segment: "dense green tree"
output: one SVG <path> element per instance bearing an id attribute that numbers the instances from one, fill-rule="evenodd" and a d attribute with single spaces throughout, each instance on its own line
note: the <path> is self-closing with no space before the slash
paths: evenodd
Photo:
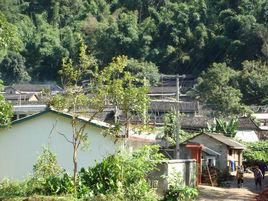
<path id="1" fill-rule="evenodd" d="M 243 69 L 240 74 L 239 79 L 239 87 L 243 95 L 242 99 L 244 103 L 250 105 L 250 104 L 259 105 L 267 105 L 268 103 L 268 64 L 260 61 L 246 61 L 244 62 L 243 63 Z"/>
<path id="2" fill-rule="evenodd" d="M 268 4 L 266 0 L 226 0 L 222 1 L 202 0 L 177 1 L 171 0 L 162 1 L 158 0 L 139 0 L 135 1 L 125 0 L 113 0 L 109 1 L 103 0 L 49 0 L 45 1 L 35 0 L 0 0 L 1 24 L 5 29 L 0 35 L 1 39 L 0 43 L 2 57 L 9 51 L 20 51 L 26 60 L 26 66 L 34 80 L 57 80 L 57 74 L 60 64 L 60 57 L 68 56 L 74 59 L 79 46 L 77 38 L 77 33 L 81 34 L 84 38 L 91 51 L 97 58 L 101 67 L 106 66 L 115 56 L 126 55 L 139 61 L 153 62 L 159 69 L 160 73 L 191 73 L 197 76 L 214 63 L 225 63 L 236 71 L 243 68 L 242 62 L 246 60 L 263 60 L 268 58 L 267 42 Z"/>
<path id="3" fill-rule="evenodd" d="M 87 1 L 83 0 L 49 0 L 45 1 L 35 0 L 26 0 L 24 1 L 28 3 L 28 6 L 25 12 L 27 14 L 34 17 L 34 20 L 36 20 L 36 14 L 41 14 L 46 13 L 48 22 L 53 25 L 63 27 L 72 23 L 77 19 L 79 19 L 80 15 L 80 11 L 83 10 L 84 4 Z"/>
<path id="4" fill-rule="evenodd" d="M 258 27 L 258 31 L 257 29 L 258 34 L 262 40 L 263 44 L 262 42 L 262 48 L 261 50 L 264 56 L 264 58 L 268 63 L 268 28 L 264 26 L 262 26 Z"/>
<path id="5" fill-rule="evenodd" d="M 46 15 L 37 15 L 37 26 L 36 30 L 37 32 L 32 39 L 26 46 L 24 55 L 26 59 L 26 64 L 31 70 L 30 74 L 33 79 L 38 81 L 51 80 L 57 80 L 57 73 L 59 69 L 61 61 L 61 58 L 68 55 L 68 50 L 63 47 L 61 43 L 60 33 L 60 29 L 49 24 L 45 19 Z"/>
<path id="6" fill-rule="evenodd" d="M 139 30 L 137 20 L 137 12 L 119 12 L 105 20 L 100 22 L 95 25 L 95 30 L 90 32 L 86 31 L 90 34 L 88 38 L 90 43 L 93 47 L 95 51 L 96 56 L 102 60 L 106 64 L 110 62 L 112 58 L 118 55 L 126 55 L 134 57 L 138 54 L 135 46 L 139 39 Z M 90 20 L 92 21 L 92 17 Z"/>
<path id="7" fill-rule="evenodd" d="M 204 24 L 205 20 L 206 7 L 203 7 L 202 1 L 197 3 L 189 2 L 191 3 L 181 2 L 171 2 L 167 1 L 164 6 L 161 7 L 159 11 L 152 9 L 152 16 L 156 23 L 157 30 L 153 33 L 152 50 L 148 56 L 151 59 L 159 66 L 161 71 L 167 73 L 187 73 L 193 71 L 192 67 L 199 71 L 200 71 L 196 65 L 202 63 L 202 57 L 197 56 L 202 54 L 209 38 L 209 34 L 207 28 Z"/>
<path id="8" fill-rule="evenodd" d="M 140 22 L 150 15 L 150 8 L 154 7 L 154 8 L 158 9 L 164 2 L 160 0 L 138 0 L 134 1 L 130 0 L 117 0 L 119 1 L 115 1 L 112 5 L 112 9 L 125 8 L 126 8 L 131 11 L 132 11 L 136 10 L 138 13 L 138 18 Z"/>
<path id="9" fill-rule="evenodd" d="M 234 115 L 238 115 L 242 113 L 240 112 L 245 112 L 241 100 L 242 95 L 240 90 L 235 88 L 233 83 L 237 74 L 237 72 L 233 70 L 224 63 L 214 63 L 208 70 L 199 77 L 197 86 L 196 87 L 196 95 L 199 100 L 203 102 L 206 106 L 214 111 L 218 115 L 225 116 Z"/>
<path id="10" fill-rule="evenodd" d="M 160 76 L 157 66 L 154 63 L 150 62 L 141 61 L 133 59 L 129 59 L 126 66 L 125 70 L 130 72 L 137 78 L 141 80 L 145 78 L 145 79 L 149 80 L 150 84 L 150 85 L 154 86 L 155 85 L 159 82 Z"/>
<path id="11" fill-rule="evenodd" d="M 25 59 L 18 53 L 12 52 L 8 52 L 8 53 L 4 58 L 0 64 L 0 78 L 4 81 L 6 85 L 9 85 L 13 83 L 17 83 L 30 80 L 30 76 L 28 74 L 26 70 L 25 63 Z"/>
<path id="12" fill-rule="evenodd" d="M 17 32 L 17 27 L 14 25 L 8 22 L 4 14 L 0 11 L 0 51 L 0 58 L 6 54 L 7 50 L 15 51 L 19 51 L 20 50 L 22 46 L 22 42 Z"/>
<path id="13" fill-rule="evenodd" d="M 8 102 L 6 101 L 4 96 L 3 96 L 1 92 L 3 91 L 3 83 L 0 79 L 0 126 L 8 126 L 10 124 L 12 116 L 13 116 L 12 107 L 12 105 Z"/>

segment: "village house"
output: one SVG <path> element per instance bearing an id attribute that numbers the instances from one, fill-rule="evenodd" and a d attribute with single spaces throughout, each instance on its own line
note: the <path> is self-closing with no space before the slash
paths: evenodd
<path id="1" fill-rule="evenodd" d="M 160 100 L 161 99 L 172 99 L 176 98 L 177 89 L 176 76 L 177 75 L 167 75 L 161 74 L 160 79 L 157 85 L 158 86 L 152 86 L 150 89 L 149 96 L 150 98 L 155 100 L 156 99 Z M 185 101 L 187 102 L 192 101 L 192 98 L 188 95 L 187 91 L 188 92 L 193 88 L 196 83 L 196 80 L 194 76 L 190 74 L 188 74 L 181 77 L 180 78 L 180 92 L 179 96 L 181 101 Z"/>
<path id="2" fill-rule="evenodd" d="M 263 140 L 267 140 L 268 138 L 268 115 L 267 111 L 265 111 L 261 113 L 254 113 L 252 116 L 255 118 L 259 125 L 259 129 L 258 133 L 259 139 Z"/>
<path id="3" fill-rule="evenodd" d="M 236 167 L 242 165 L 242 153 L 245 147 L 231 138 L 225 136 L 221 134 L 202 133 L 192 138 L 181 144 L 181 151 L 180 153 L 182 158 L 193 158 L 200 162 L 203 166 L 208 164 L 216 167 L 221 170 L 226 170 L 227 167 L 231 171 L 235 171 Z M 200 153 L 197 153 L 199 149 Z"/>
<path id="4" fill-rule="evenodd" d="M 245 142 L 254 142 L 259 141 L 259 133 L 261 129 L 259 127 L 254 121 L 252 118 L 246 117 L 241 117 L 237 120 L 239 121 L 239 125 L 235 136 L 236 139 L 241 140 Z"/>
<path id="5" fill-rule="evenodd" d="M 19 119 L 24 117 L 30 115 L 44 111 L 47 107 L 43 99 L 43 92 L 50 93 L 54 95 L 58 93 L 63 93 L 63 89 L 57 85 L 55 84 L 14 84 L 10 86 L 5 86 L 4 89 L 3 94 L 6 100 L 10 102 L 13 106 L 13 111 L 14 115 L 13 120 Z"/>
<path id="6" fill-rule="evenodd" d="M 7 94 L 39 94 L 43 92 L 43 91 L 47 91 L 51 93 L 53 95 L 59 93 L 63 93 L 63 89 L 57 85 L 55 84 L 15 84 L 11 86 L 5 86 L 4 89 L 4 93 Z"/>
<path id="7" fill-rule="evenodd" d="M 13 104 L 11 105 L 18 105 L 27 104 L 25 103 L 29 104 L 29 103 L 33 104 L 39 101 L 39 99 L 37 95 L 33 94 L 4 94 L 5 99 L 11 103 Z"/>
<path id="8" fill-rule="evenodd" d="M 48 110 L 17 120 L 13 122 L 11 128 L 0 128 L 0 162 L 0 180 L 6 177 L 13 179 L 22 179 L 32 172 L 32 167 L 41 151 L 43 146 L 48 146 L 57 157 L 59 164 L 68 172 L 72 172 L 72 145 L 61 135 L 58 133 L 62 133 L 70 137 L 72 133 L 72 129 L 71 124 L 72 116 L 68 114 L 59 112 L 52 110 Z M 132 131 L 127 139 L 121 135 L 117 136 L 105 135 L 105 132 L 111 125 L 99 120 L 94 120 L 89 122 L 87 118 L 80 118 L 81 124 L 86 123 L 87 125 L 85 131 L 87 133 L 89 141 L 89 148 L 84 151 L 79 150 L 78 160 L 79 168 L 91 166 L 102 160 L 107 156 L 116 152 L 121 149 L 126 148 L 130 150 L 133 150 L 143 145 L 154 143 L 156 139 L 151 135 L 141 135 Z"/>
<path id="9" fill-rule="evenodd" d="M 242 165 L 243 160 L 242 155 L 243 150 L 245 149 L 243 145 L 237 142 L 233 139 L 225 136 L 222 134 L 202 133 L 196 135 L 190 139 L 184 142 L 180 143 L 179 150 L 179 154 L 180 158 L 185 160 L 194 159 L 197 163 L 197 183 L 200 184 L 201 180 L 202 171 L 208 167 L 212 166 L 222 171 L 226 170 L 231 172 L 236 170 L 237 166 Z M 175 146 L 171 146 L 166 144 L 162 141 L 161 146 L 161 151 L 166 157 L 170 159 L 174 159 L 175 153 Z"/>

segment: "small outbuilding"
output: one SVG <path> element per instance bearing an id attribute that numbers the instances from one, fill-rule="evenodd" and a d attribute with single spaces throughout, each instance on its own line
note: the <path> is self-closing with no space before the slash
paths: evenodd
<path id="1" fill-rule="evenodd" d="M 245 147 L 231 138 L 225 136 L 221 134 L 203 133 L 188 140 L 182 144 L 181 156 L 185 158 L 194 158 L 193 153 L 189 145 L 194 144 L 199 144 L 201 148 L 202 152 L 200 161 L 204 161 L 207 164 L 215 166 L 219 169 L 224 170 L 228 167 L 230 171 L 235 170 L 236 165 L 242 165 L 242 153 Z"/>

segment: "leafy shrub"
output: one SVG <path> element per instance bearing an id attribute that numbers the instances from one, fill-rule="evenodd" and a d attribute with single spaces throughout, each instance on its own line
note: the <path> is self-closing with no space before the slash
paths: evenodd
<path id="1" fill-rule="evenodd" d="M 70 176 L 64 172 L 57 162 L 56 155 L 51 152 L 47 147 L 44 147 L 42 152 L 37 161 L 35 165 L 34 163 L 33 170 L 34 172 L 32 178 L 28 181 L 28 185 L 32 187 L 28 190 L 28 194 L 33 195 L 31 194 L 48 195 L 54 195 L 73 194 L 75 190 L 74 187 L 73 183 Z"/>
<path id="2" fill-rule="evenodd" d="M 132 201 L 141 201 L 139 200 L 148 201 L 155 201 L 159 200 L 159 197 L 157 195 L 154 188 L 153 190 L 148 184 L 145 179 L 141 179 L 140 181 L 130 184 L 124 189 L 124 193 L 125 197 Z"/>
<path id="3" fill-rule="evenodd" d="M 6 179 L 2 181 L 0 185 L 0 199 L 3 198 L 9 198 L 21 196 L 25 196 L 26 195 L 26 191 L 27 187 L 25 182 L 23 183 L 18 182 L 14 181 L 11 181 L 7 179 Z"/>
<path id="4" fill-rule="evenodd" d="M 76 201 L 78 200 L 74 198 L 69 196 L 50 196 L 36 195 L 32 195 L 34 196 L 26 197 L 19 197 L 9 198 L 1 199 L 1 201 Z"/>
<path id="5" fill-rule="evenodd" d="M 192 201 L 196 199 L 198 195 L 198 193 L 197 189 L 192 187 L 186 186 L 183 183 L 182 178 L 180 174 L 175 174 L 168 178 L 168 181 L 169 185 L 168 190 L 165 196 L 165 201 Z"/>
<path id="6" fill-rule="evenodd" d="M 34 171 L 33 175 L 27 179 L 21 182 L 17 182 L 5 180 L 0 184 L 0 197 L 4 198 L 19 197 L 37 195 L 69 195 L 73 194 L 75 190 L 71 177 L 67 174 L 63 172 L 61 168 L 58 164 L 55 155 L 47 148 L 43 148 L 43 152 L 38 158 L 37 163 L 35 164 L 33 169 Z"/>
<path id="7" fill-rule="evenodd" d="M 122 171 L 121 169 L 120 162 L 122 162 L 122 157 L 120 156 L 115 156 L 113 155 L 108 157 L 100 163 L 95 166 L 96 167 L 86 169 L 82 168 L 79 174 L 80 179 L 81 177 L 82 184 L 86 186 L 91 188 L 93 190 L 94 194 L 103 194 L 108 193 L 112 191 L 117 191 L 120 185 L 120 175 Z"/>
<path id="8" fill-rule="evenodd" d="M 158 146 L 146 146 L 131 154 L 121 153 L 114 155 L 108 157 L 100 163 L 95 166 L 96 167 L 85 169 L 81 169 L 79 176 L 83 185 L 88 187 L 93 193 L 95 195 L 103 194 L 104 195 L 113 194 L 124 195 L 124 199 L 137 200 L 149 200 L 148 196 L 152 200 L 156 200 L 156 196 L 155 191 L 152 191 L 148 183 L 146 182 L 145 177 L 146 174 L 156 168 L 156 165 L 162 160 L 162 155 L 158 153 Z"/>
<path id="9" fill-rule="evenodd" d="M 143 200 L 146 201 L 154 201 L 158 200 L 155 190 L 151 188 L 145 179 L 146 174 L 155 169 L 157 164 L 162 160 L 162 155 L 158 153 L 158 146 L 146 146 L 132 153 L 119 153 L 108 157 L 94 167 L 86 169 L 83 167 L 79 173 L 77 188 L 76 190 L 72 178 L 58 166 L 55 155 L 50 152 L 47 148 L 44 149 L 42 154 L 34 166 L 34 174 L 28 179 L 22 182 L 13 182 L 6 180 L 0 184 L 0 198 L 29 197 L 34 195 L 55 196 L 63 196 L 70 195 L 77 198 L 92 200 L 135 201 Z"/>
<path id="10" fill-rule="evenodd" d="M 123 198 L 125 197 L 121 194 L 119 193 L 113 193 L 109 194 L 101 194 L 95 195 L 85 200 L 88 201 L 108 201 L 106 200 L 115 201 L 132 201 L 127 199 L 128 198 Z"/>
<path id="11" fill-rule="evenodd" d="M 247 164 L 247 165 L 251 165 L 257 163 L 255 162 L 263 161 L 267 163 L 268 161 L 268 153 L 267 155 L 268 149 L 268 141 L 266 140 L 267 141 L 252 142 L 248 143 L 244 143 L 246 146 L 246 148 L 244 152 L 243 153 L 243 157 Z"/>
<path id="12" fill-rule="evenodd" d="M 44 192 L 44 194 L 51 195 L 71 195 L 75 193 L 75 190 L 72 178 L 66 173 L 64 173 L 61 177 L 59 176 L 51 176 L 47 178 L 46 178 L 45 182 L 43 186 Z"/>
<path id="13" fill-rule="evenodd" d="M 212 125 L 208 124 L 208 131 L 214 133 L 222 133 L 226 136 L 229 137 L 234 137 L 237 131 L 238 127 L 238 119 L 235 118 L 230 120 L 231 121 L 226 121 L 225 119 L 221 118 L 215 118 L 213 123 Z"/>
<path id="14" fill-rule="evenodd" d="M 51 176 L 56 176 L 61 174 L 62 172 L 62 168 L 58 165 L 56 157 L 56 155 L 51 152 L 48 147 L 43 147 L 42 153 L 41 154 L 38 158 L 37 162 L 33 165 L 34 177 L 41 178 L 47 178 Z"/>

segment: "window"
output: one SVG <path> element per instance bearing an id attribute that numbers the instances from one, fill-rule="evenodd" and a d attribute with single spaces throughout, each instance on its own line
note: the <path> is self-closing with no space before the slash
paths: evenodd
<path id="1" fill-rule="evenodd" d="M 232 155 L 233 154 L 233 150 L 231 149 L 229 149 L 229 155 Z"/>

